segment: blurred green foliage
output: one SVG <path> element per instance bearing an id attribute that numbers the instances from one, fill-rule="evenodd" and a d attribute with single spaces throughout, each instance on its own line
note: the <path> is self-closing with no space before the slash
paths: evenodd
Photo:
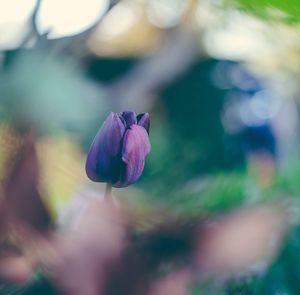
<path id="1" fill-rule="evenodd" d="M 268 20 L 283 21 L 289 23 L 298 23 L 300 20 L 300 4 L 298 0 L 284 0 L 286 1 L 279 0 L 250 0 L 252 1 L 244 0 L 225 0 L 225 3 L 232 7 L 237 7 L 242 10 L 252 13 L 264 19 L 264 20 Z"/>

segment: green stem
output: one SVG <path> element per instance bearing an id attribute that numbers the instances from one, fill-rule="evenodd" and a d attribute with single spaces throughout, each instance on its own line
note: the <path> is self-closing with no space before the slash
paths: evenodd
<path id="1" fill-rule="evenodd" d="M 112 185 L 109 183 L 106 184 L 104 199 L 107 200 L 112 200 Z"/>

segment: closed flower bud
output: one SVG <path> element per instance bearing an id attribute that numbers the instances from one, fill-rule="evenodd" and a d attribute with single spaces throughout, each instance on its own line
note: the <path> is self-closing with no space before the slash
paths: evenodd
<path id="1" fill-rule="evenodd" d="M 149 133 L 150 121 L 148 112 L 137 116 L 134 112 L 127 111 L 120 113 L 110 113 L 95 137 L 87 157 L 86 166 L 87 175 L 92 181 L 99 182 L 105 182 L 109 183 L 114 187 L 125 187 L 137 181 L 140 177 L 144 168 L 145 159 L 150 151 Z"/>

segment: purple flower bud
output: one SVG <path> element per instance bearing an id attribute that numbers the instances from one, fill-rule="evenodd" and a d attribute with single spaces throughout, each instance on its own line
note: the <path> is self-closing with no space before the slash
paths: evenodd
<path id="1" fill-rule="evenodd" d="M 115 187 L 125 187 L 137 181 L 140 177 L 144 168 L 145 159 L 150 151 L 149 132 L 150 122 L 150 118 L 148 113 L 141 114 L 137 116 L 134 112 L 127 111 L 120 113 L 110 113 L 95 137 L 87 157 L 86 168 L 87 175 L 92 181 L 99 182 L 106 182 L 110 183 Z"/>

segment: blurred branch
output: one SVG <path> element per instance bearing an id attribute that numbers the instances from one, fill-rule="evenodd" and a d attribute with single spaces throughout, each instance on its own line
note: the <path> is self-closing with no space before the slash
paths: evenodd
<path id="1" fill-rule="evenodd" d="M 105 16 L 120 0 L 110 0 L 110 4 L 107 10 L 104 15 L 97 20 L 92 26 L 81 32 L 71 36 L 68 36 L 57 39 L 48 39 L 48 34 L 51 32 L 49 31 L 42 35 L 39 34 L 36 22 L 36 20 L 42 0 L 38 0 L 38 2 L 32 17 L 32 35 L 38 37 L 35 46 L 37 48 L 51 48 L 50 53 L 57 54 L 62 52 L 71 50 L 76 52 L 80 57 L 80 52 L 84 51 L 86 42 L 90 35 L 101 22 Z"/>
<path id="2" fill-rule="evenodd" d="M 149 101 L 149 94 L 153 93 L 165 85 L 172 82 L 175 79 L 190 66 L 199 55 L 199 48 L 194 33 L 183 31 L 178 27 L 170 31 L 167 31 L 165 35 L 165 39 L 160 49 L 159 49 L 150 56 L 145 58 L 138 62 L 136 66 L 124 77 L 109 87 L 108 90 L 111 96 L 117 100 L 120 109 L 128 108 L 132 108 L 140 110 L 149 108 L 153 103 L 153 101 Z"/>

